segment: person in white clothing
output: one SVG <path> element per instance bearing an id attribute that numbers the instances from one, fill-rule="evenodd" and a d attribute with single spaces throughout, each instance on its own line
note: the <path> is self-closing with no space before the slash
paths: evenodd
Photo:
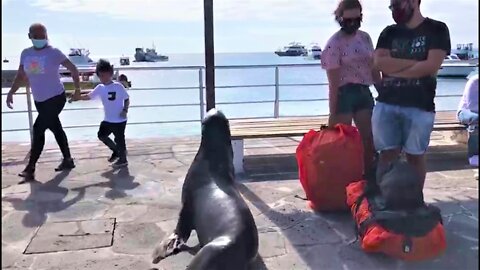
<path id="1" fill-rule="evenodd" d="M 479 77 L 478 73 L 469 79 L 465 87 L 463 95 L 461 100 L 459 106 L 457 113 L 458 120 L 463 124 L 468 125 L 468 133 L 469 137 L 468 142 L 468 151 L 469 163 L 473 166 L 478 167 L 478 119 L 479 106 L 478 102 L 479 88 L 478 81 Z M 475 177 L 478 181 L 478 172 Z"/>
<path id="2" fill-rule="evenodd" d="M 128 81 L 128 77 L 124 74 L 120 74 L 118 78 L 118 82 L 122 83 L 123 86 L 127 89 L 131 87 L 131 81 Z"/>
<path id="3" fill-rule="evenodd" d="M 112 154 L 108 161 L 113 163 L 112 167 L 119 167 L 128 166 L 126 155 L 125 130 L 127 122 L 127 116 L 129 104 L 129 96 L 123 84 L 119 82 L 114 82 L 112 79 L 114 71 L 112 65 L 106 60 L 100 59 L 97 64 L 96 69 L 96 73 L 102 84 L 97 85 L 93 91 L 88 94 L 81 95 L 81 96 L 75 100 L 88 100 L 97 98 L 101 99 L 104 110 L 104 120 L 101 122 L 98 133 L 98 138 L 108 147 L 112 150 Z M 108 136 L 113 133 L 114 135 L 114 142 Z"/>
<path id="4" fill-rule="evenodd" d="M 469 126 L 469 130 L 472 131 L 478 124 L 478 112 L 479 108 L 478 101 L 479 88 L 478 83 L 479 75 L 475 74 L 467 81 L 461 101 L 458 108 L 457 114 L 458 118 L 461 123 Z"/>

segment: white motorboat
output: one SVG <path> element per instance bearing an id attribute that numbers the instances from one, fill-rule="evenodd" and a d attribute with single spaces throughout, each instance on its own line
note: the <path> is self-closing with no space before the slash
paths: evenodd
<path id="1" fill-rule="evenodd" d="M 445 57 L 444 61 L 439 70 L 437 74 L 438 77 L 462 77 L 464 78 L 470 74 L 479 65 L 469 61 L 461 60 L 457 55 L 453 54 Z"/>
<path id="2" fill-rule="evenodd" d="M 89 57 L 90 53 L 89 50 L 82 48 L 71 48 L 68 57 L 72 63 L 73 63 L 77 66 L 91 66 L 97 64 Z"/>
<path id="3" fill-rule="evenodd" d="M 448 55 L 445 57 L 443 62 L 446 63 L 457 62 L 462 60 L 457 56 L 459 55 L 455 54 L 451 53 L 453 54 Z"/>
<path id="4" fill-rule="evenodd" d="M 308 51 L 305 47 L 305 46 L 301 44 L 296 42 L 293 42 L 286 46 L 281 49 L 278 49 L 278 50 L 274 52 L 279 56 L 306 56 L 308 55 Z"/>
<path id="5" fill-rule="evenodd" d="M 140 48 L 136 48 L 134 58 L 135 56 L 135 62 L 151 62 L 166 61 L 170 60 L 168 56 L 159 54 L 156 51 L 154 43 L 152 47 L 153 48 L 146 48 L 148 49 Z"/>
<path id="6" fill-rule="evenodd" d="M 479 73 L 479 68 L 478 66 L 465 78 L 469 79 L 473 76 Z"/>
<path id="7" fill-rule="evenodd" d="M 321 47 L 317 44 L 316 43 L 312 43 L 310 46 L 310 48 L 308 50 L 308 54 L 311 58 L 316 59 L 320 59 L 321 57 L 322 51 Z"/>
<path id="8" fill-rule="evenodd" d="M 82 48 L 71 48 L 69 54 L 68 53 L 68 58 L 77 68 L 81 74 L 82 75 L 86 75 L 91 76 L 95 74 L 96 62 L 95 62 L 89 57 L 90 53 L 89 50 Z M 70 75 L 70 71 L 63 67 L 61 67 L 60 70 L 60 74 L 63 76 L 68 76 Z"/>

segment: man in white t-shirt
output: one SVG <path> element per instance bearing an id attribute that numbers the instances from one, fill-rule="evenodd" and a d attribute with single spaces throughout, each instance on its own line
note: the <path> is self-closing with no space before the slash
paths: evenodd
<path id="1" fill-rule="evenodd" d="M 102 84 L 97 85 L 93 91 L 88 94 L 79 96 L 79 100 L 88 100 L 97 98 L 101 99 L 104 110 L 104 121 L 101 122 L 98 133 L 98 138 L 113 151 L 112 155 L 107 161 L 112 162 L 116 161 L 112 166 L 116 168 L 128 165 L 126 154 L 125 131 L 127 120 L 127 115 L 129 104 L 129 96 L 122 83 L 116 82 L 112 80 L 114 70 L 111 64 L 107 60 L 100 59 L 97 64 L 96 68 L 96 72 Z M 108 136 L 113 133 L 114 135 L 114 142 Z"/>

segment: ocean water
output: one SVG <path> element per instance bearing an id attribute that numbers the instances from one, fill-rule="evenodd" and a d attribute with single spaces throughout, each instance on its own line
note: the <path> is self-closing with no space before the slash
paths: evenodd
<path id="1" fill-rule="evenodd" d="M 154 107 L 130 108 L 129 113 L 129 123 L 161 121 L 193 121 L 191 122 L 136 125 L 128 125 L 126 131 L 127 138 L 141 138 L 200 135 L 199 78 L 198 68 L 190 70 L 127 70 L 120 72 L 127 75 L 132 84 L 132 88 L 128 90 L 132 106 L 145 105 L 170 105 L 166 107 Z M 252 68 L 216 69 L 216 96 L 217 108 L 223 111 L 230 118 L 273 117 L 274 108 L 275 86 L 266 86 L 275 84 L 275 70 L 272 66 L 265 68 Z M 328 113 L 328 101 L 303 101 L 311 99 L 328 99 L 328 85 L 312 86 L 280 86 L 280 116 L 324 115 Z M 319 61 L 301 57 L 279 57 L 272 53 L 233 53 L 229 54 L 216 54 L 216 66 L 270 65 L 283 64 L 298 64 L 319 63 Z M 61 115 L 63 126 L 98 125 L 104 117 L 100 101 L 84 101 L 67 104 Z M 279 84 L 322 84 L 327 82 L 326 73 L 318 66 L 306 67 L 283 67 L 279 69 Z M 437 95 L 459 95 L 455 97 L 436 97 L 436 106 L 438 111 L 449 110 L 456 110 L 467 79 L 448 79 L 438 78 Z M 5 132 L 3 130 L 28 128 L 28 117 L 26 113 L 3 113 L 11 110 L 2 104 L 2 137 L 3 141 L 29 141 L 29 131 Z M 131 63 L 130 67 L 157 67 L 204 66 L 204 54 L 184 54 L 182 55 L 170 55 L 169 62 L 149 63 Z M 69 140 L 96 140 L 97 127 L 93 128 L 67 128 L 66 132 Z M 26 99 L 24 95 L 15 95 L 14 100 L 14 111 L 27 110 Z M 19 59 L 9 58 L 10 63 L 2 63 L 2 69 L 17 69 Z M 106 56 L 115 66 L 119 66 L 119 56 Z M 54 142 L 53 136 L 48 131 L 47 142 Z M 168 88 L 176 87 L 172 90 L 160 90 L 154 88 Z M 5 104 L 6 95 L 2 95 L 2 103 Z M 375 97 L 377 93 L 372 86 L 372 92 Z M 9 89 L 2 88 L 2 93 L 6 93 Z M 86 107 L 89 110 L 74 110 Z M 241 104 L 230 104 L 236 102 L 245 102 Z M 249 86 L 231 88 L 230 86 Z M 183 104 L 183 106 L 171 106 L 176 104 Z M 100 58 L 93 56 L 94 61 Z M 178 89 L 183 87 L 192 89 Z"/>

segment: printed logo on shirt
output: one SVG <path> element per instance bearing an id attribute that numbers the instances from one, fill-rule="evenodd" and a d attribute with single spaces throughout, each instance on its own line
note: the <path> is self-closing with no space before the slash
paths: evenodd
<path id="1" fill-rule="evenodd" d="M 26 56 L 24 68 L 26 72 L 26 73 L 33 74 L 44 74 L 45 72 L 45 60 L 46 60 L 45 56 L 28 56 L 27 58 Z"/>
<path id="2" fill-rule="evenodd" d="M 392 45 L 391 50 L 392 57 L 408 59 L 407 54 L 411 53 L 410 52 L 410 48 L 411 40 L 401 38 L 403 39 L 395 39 L 392 41 Z"/>
<path id="3" fill-rule="evenodd" d="M 411 47 L 411 53 L 414 54 L 418 53 L 422 53 L 426 52 L 426 36 L 419 36 L 421 37 L 416 37 L 416 38 L 412 40 Z"/>
<path id="4" fill-rule="evenodd" d="M 423 59 L 427 52 L 426 43 L 426 36 L 421 36 L 411 39 L 407 39 L 403 38 L 395 39 L 392 42 L 391 53 L 392 57 L 404 59 Z"/>
<path id="5" fill-rule="evenodd" d="M 116 92 L 108 92 L 108 100 L 113 101 L 116 99 Z"/>

